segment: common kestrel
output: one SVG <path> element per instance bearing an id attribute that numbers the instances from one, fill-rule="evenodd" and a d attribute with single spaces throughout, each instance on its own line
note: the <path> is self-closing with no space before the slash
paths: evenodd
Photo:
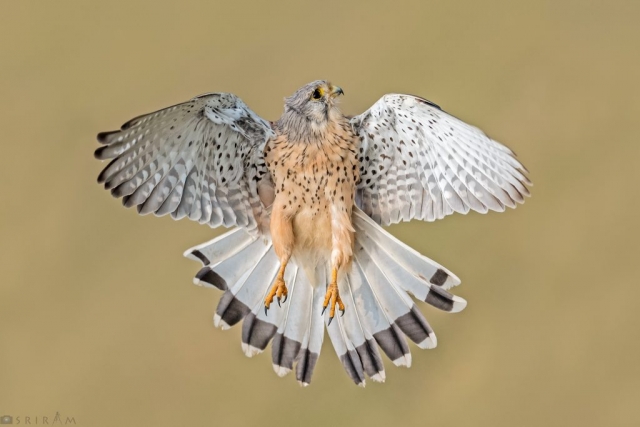
<path id="1" fill-rule="evenodd" d="M 448 270 L 399 241 L 380 226 L 415 219 L 433 221 L 454 213 L 501 211 L 524 201 L 530 184 L 526 170 L 511 150 L 446 112 L 430 101 L 411 95 L 387 94 L 362 114 L 349 119 L 337 107 L 336 98 L 344 92 L 327 81 L 313 81 L 286 98 L 283 116 L 271 123 L 259 117 L 232 93 L 213 93 L 130 120 L 117 131 L 100 133 L 97 140 L 104 145 L 94 153 L 99 160 L 112 159 L 97 179 L 128 207 L 136 206 L 139 214 L 171 215 L 174 219 L 187 218 L 212 226 L 236 227 L 232 231 L 186 251 L 185 256 L 203 263 L 194 283 L 223 290 L 213 323 L 225 329 L 243 320 L 242 347 L 247 357 L 262 352 L 272 340 L 273 367 L 280 377 L 295 368 L 298 382 L 308 386 L 321 349 L 325 326 L 344 368 L 356 384 L 365 385 L 365 374 L 375 381 L 384 381 L 385 373 L 378 347 L 398 366 L 411 366 L 411 356 L 404 335 L 422 348 L 435 348 L 437 338 L 409 294 L 444 311 L 459 312 L 467 302 L 447 291 L 461 281 Z"/>

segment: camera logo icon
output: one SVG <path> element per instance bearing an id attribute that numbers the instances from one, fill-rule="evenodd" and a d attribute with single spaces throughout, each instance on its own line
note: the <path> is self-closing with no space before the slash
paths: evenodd
<path id="1" fill-rule="evenodd" d="M 13 424 L 13 417 L 12 417 L 8 415 L 5 415 L 0 417 L 0 424 L 4 425 Z"/>

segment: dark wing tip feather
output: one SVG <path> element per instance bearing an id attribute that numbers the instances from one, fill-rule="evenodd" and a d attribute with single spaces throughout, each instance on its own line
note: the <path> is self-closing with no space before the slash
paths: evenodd
<path id="1" fill-rule="evenodd" d="M 114 187 L 111 181 L 107 181 L 105 184 L 105 189 L 110 190 L 111 195 L 115 198 L 119 198 L 123 196 L 128 196 L 124 194 L 123 185 L 121 184 Z M 123 206 L 128 198 L 128 197 L 124 197 L 122 200 Z"/>
<path id="2" fill-rule="evenodd" d="M 126 195 L 122 197 L 121 201 L 123 206 L 127 208 L 133 207 L 132 206 L 130 203 L 129 205 L 130 195 Z M 114 191 L 112 191 L 112 195 L 115 197 L 120 197 L 120 195 L 118 193 L 114 194 Z M 116 187 L 114 190 L 116 190 L 120 187 Z"/>
<path id="3" fill-rule="evenodd" d="M 108 144 L 112 141 L 109 141 L 109 136 L 116 134 L 120 132 L 120 130 L 115 130 L 117 131 L 109 131 L 101 132 L 97 134 L 97 141 L 100 143 L 104 144 Z"/>
<path id="4" fill-rule="evenodd" d="M 100 173 L 97 178 L 97 182 L 100 184 L 104 183 L 107 179 L 107 171 L 113 163 L 117 161 L 119 159 L 115 158 L 110 161 L 103 169 Z"/>
<path id="5" fill-rule="evenodd" d="M 109 146 L 102 146 L 104 147 L 100 147 L 94 151 L 94 157 L 99 160 L 104 160 L 108 158 L 108 157 L 105 156 L 104 153 L 108 147 Z"/>
<path id="6" fill-rule="evenodd" d="M 122 125 L 120 130 L 127 130 L 137 123 L 141 118 L 149 114 L 143 114 L 145 115 L 140 115 L 133 118 L 126 122 Z M 170 108 L 172 107 L 167 107 Z M 154 113 L 149 113 L 152 114 Z"/>

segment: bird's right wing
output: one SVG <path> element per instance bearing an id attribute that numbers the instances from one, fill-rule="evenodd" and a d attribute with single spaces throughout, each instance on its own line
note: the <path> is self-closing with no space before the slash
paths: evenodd
<path id="1" fill-rule="evenodd" d="M 122 197 L 125 207 L 137 206 L 139 214 L 153 213 L 159 216 L 169 214 L 176 220 L 185 217 L 212 226 L 240 226 L 254 231 L 267 207 L 260 201 L 261 186 L 273 186 L 263 158 L 263 149 L 266 142 L 274 133 L 269 123 L 258 116 L 235 95 L 223 93 L 214 93 L 199 96 L 180 104 L 135 118 L 124 124 L 120 130 L 100 133 L 97 140 L 105 146 L 96 150 L 95 155 L 99 160 L 112 159 L 100 174 L 97 180 L 116 197 Z"/>

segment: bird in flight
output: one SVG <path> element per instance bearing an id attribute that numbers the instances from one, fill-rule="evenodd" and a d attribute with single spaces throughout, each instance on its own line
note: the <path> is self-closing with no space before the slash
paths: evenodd
<path id="1" fill-rule="evenodd" d="M 436 336 L 410 295 L 446 312 L 459 312 L 468 303 L 447 291 L 461 282 L 453 273 L 394 238 L 381 227 L 413 219 L 433 221 L 454 213 L 501 211 L 524 202 L 530 184 L 526 170 L 510 149 L 486 136 L 482 131 L 443 111 L 438 105 L 414 95 L 386 94 L 365 112 L 352 118 L 343 115 L 336 102 L 343 89 L 323 80 L 308 83 L 286 99 L 281 118 L 273 123 L 262 119 L 237 96 L 227 93 L 212 93 L 132 119 L 119 130 L 97 134 L 101 147 L 94 152 L 97 159 L 110 160 L 97 179 L 129 208 L 135 206 L 140 214 L 170 215 L 175 219 L 187 218 L 212 227 L 234 227 L 230 232 L 186 251 L 184 256 L 203 263 L 193 282 L 223 291 L 214 316 L 214 325 L 226 329 L 242 321 L 242 348 L 247 357 L 263 352 L 271 341 L 273 368 L 280 377 L 293 370 L 300 385 L 308 385 L 321 350 L 325 329 L 347 373 L 356 384 L 365 385 L 365 375 L 378 382 L 386 380 L 380 349 L 397 366 L 411 366 L 411 356 L 405 336 L 423 349 L 437 346 Z"/>

